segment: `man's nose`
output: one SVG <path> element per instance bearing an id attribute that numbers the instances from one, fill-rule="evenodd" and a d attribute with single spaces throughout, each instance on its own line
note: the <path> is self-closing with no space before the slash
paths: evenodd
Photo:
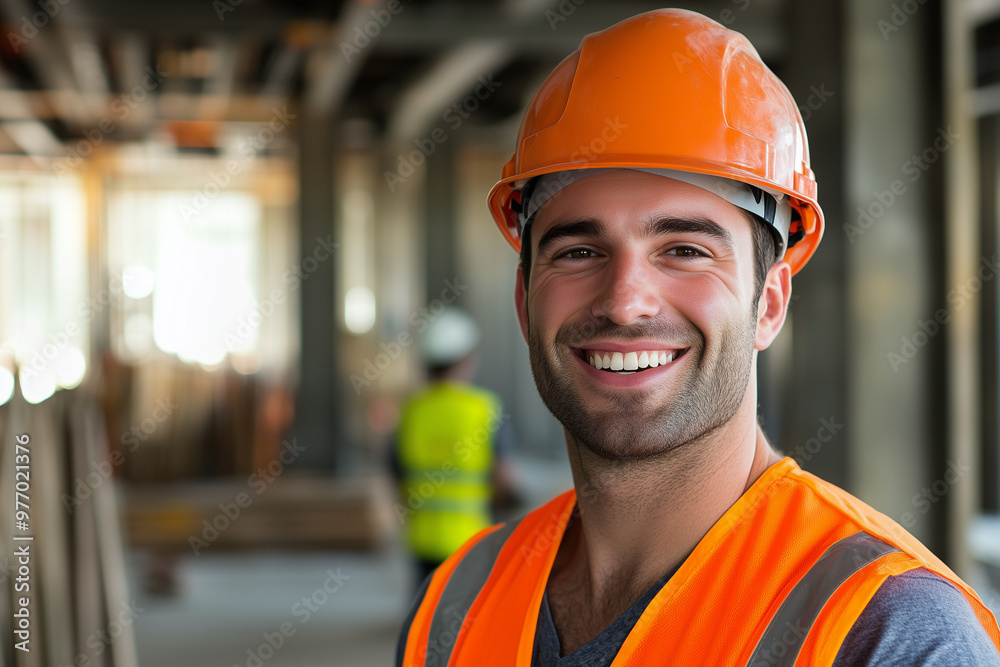
<path id="1" fill-rule="evenodd" d="M 656 282 L 653 275 L 655 269 L 650 266 L 648 258 L 637 253 L 622 253 L 613 257 L 605 267 L 603 287 L 596 296 L 592 311 L 593 315 L 606 317 L 619 324 L 626 325 L 644 317 L 655 317 L 660 311 L 660 296 L 656 290 Z"/>

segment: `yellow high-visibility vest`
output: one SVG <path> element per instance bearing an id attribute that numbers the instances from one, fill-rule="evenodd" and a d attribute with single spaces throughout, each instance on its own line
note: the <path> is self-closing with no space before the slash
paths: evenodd
<path id="1" fill-rule="evenodd" d="M 494 435 L 502 418 L 501 402 L 494 394 L 480 388 L 453 382 L 441 382 L 433 385 L 409 401 L 403 412 L 398 433 L 398 458 L 404 474 L 401 490 L 405 538 L 414 555 L 427 560 L 443 561 L 470 537 L 493 522 L 490 514 L 491 472 L 494 461 Z"/>

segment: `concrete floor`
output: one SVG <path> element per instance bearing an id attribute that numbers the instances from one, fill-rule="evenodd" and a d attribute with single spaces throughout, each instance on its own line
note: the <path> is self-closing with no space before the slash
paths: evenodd
<path id="1" fill-rule="evenodd" d="M 140 667 L 263 667 L 357 667 L 393 665 L 397 632 L 409 606 L 412 583 L 408 562 L 398 548 L 390 548 L 376 554 L 335 553 L 223 553 L 184 557 L 177 567 L 181 585 L 175 597 L 154 597 L 143 592 L 141 584 L 145 560 L 139 553 L 132 560 L 132 588 L 141 612 L 136 616 L 135 629 Z"/>
<path id="2" fill-rule="evenodd" d="M 375 553 L 319 552 L 205 552 L 197 557 L 190 553 L 180 559 L 176 570 L 180 584 L 176 597 L 155 597 L 143 592 L 149 554 L 133 553 L 129 560 L 130 587 L 139 611 L 134 626 L 140 667 L 360 667 L 393 665 L 398 631 L 411 603 L 416 584 L 409 560 L 397 543 Z M 513 461 L 523 506 L 515 515 L 539 505 L 573 485 L 565 459 Z M 340 588 L 330 595 L 326 590 L 337 586 L 328 571 L 340 577 Z M 280 648 L 272 649 L 264 635 L 270 636 Z M 311 599 L 315 612 L 303 603 L 303 598 Z M 280 638 L 282 624 L 289 636 Z"/>

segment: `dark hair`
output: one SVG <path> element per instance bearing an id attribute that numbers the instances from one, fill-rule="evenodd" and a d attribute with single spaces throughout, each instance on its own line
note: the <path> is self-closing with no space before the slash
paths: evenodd
<path id="1" fill-rule="evenodd" d="M 768 271 L 777 262 L 776 251 L 776 241 L 775 236 L 779 233 L 765 221 L 757 216 L 744 210 L 744 215 L 749 221 L 751 226 L 754 255 L 754 305 L 758 301 L 761 295 Z"/>
<path id="2" fill-rule="evenodd" d="M 448 372 L 452 368 L 457 364 L 453 363 L 448 363 L 446 364 L 435 364 L 427 365 L 426 369 L 428 380 L 435 381 L 442 379 Z"/>
<path id="3" fill-rule="evenodd" d="M 776 261 L 776 242 L 774 236 L 777 232 L 761 218 L 747 211 L 740 209 L 749 222 L 751 227 L 754 256 L 754 304 L 758 301 L 762 292 L 767 273 Z M 520 260 L 525 293 L 528 289 L 532 257 L 530 235 L 531 226 L 530 223 L 522 230 Z"/>

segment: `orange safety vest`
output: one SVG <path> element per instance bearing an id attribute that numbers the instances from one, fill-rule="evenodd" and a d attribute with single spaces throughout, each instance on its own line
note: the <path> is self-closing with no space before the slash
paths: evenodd
<path id="1" fill-rule="evenodd" d="M 648 605 L 619 651 L 611 667 L 660 665 L 707 666 L 832 665 L 847 633 L 885 579 L 922 566 L 952 582 L 964 594 L 981 624 L 1000 651 L 1000 631 L 992 614 L 973 591 L 924 546 L 893 521 L 847 493 L 803 470 L 789 457 L 769 467 L 711 529 Z M 519 520 L 485 529 L 464 545 L 436 571 L 409 628 L 403 667 L 530 667 L 540 603 L 558 549 L 577 498 L 571 490 Z"/>

